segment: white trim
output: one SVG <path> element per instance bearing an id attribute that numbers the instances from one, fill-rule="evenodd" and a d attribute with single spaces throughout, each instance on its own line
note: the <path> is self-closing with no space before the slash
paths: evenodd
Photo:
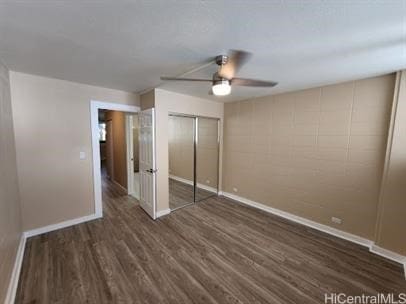
<path id="1" fill-rule="evenodd" d="M 99 133 L 98 126 L 98 110 L 100 109 L 120 111 L 127 112 L 136 113 L 140 111 L 140 107 L 136 106 L 114 103 L 103 102 L 94 100 L 91 100 L 90 104 L 91 124 L 92 149 L 93 163 L 93 176 L 94 192 L 95 208 L 95 212 L 94 216 L 97 218 L 103 216 L 102 201 L 101 171 L 100 162 L 100 152 L 98 134 Z"/>
<path id="2" fill-rule="evenodd" d="M 340 230 L 323 224 L 318 223 L 313 221 L 290 213 L 274 208 L 270 207 L 254 201 L 244 198 L 228 192 L 224 192 L 223 196 L 242 203 L 262 210 L 279 216 L 315 229 L 338 237 L 361 245 L 369 247 L 373 244 L 373 241 Z"/>
<path id="3" fill-rule="evenodd" d="M 406 257 L 375 245 L 373 241 L 359 237 L 355 235 L 341 231 L 331 227 L 321 224 L 312 221 L 265 205 L 249 200 L 227 192 L 218 192 L 223 195 L 223 196 L 250 206 L 282 217 L 315 229 L 335 236 L 364 246 L 368 247 L 371 252 L 386 258 L 397 262 L 403 265 L 406 280 Z M 27 238 L 49 232 L 75 225 L 100 218 L 101 217 L 94 214 L 88 216 L 82 217 L 43 227 L 23 232 L 21 236 L 13 269 L 6 297 L 5 304 L 13 304 L 14 302 L 19 280 L 24 255 L 26 240 Z M 171 209 L 164 209 L 156 213 L 157 218 L 167 215 L 171 213 Z"/>
<path id="4" fill-rule="evenodd" d="M 171 175 L 169 175 L 169 178 L 186 184 L 194 186 L 192 185 L 194 185 L 193 181 L 188 180 L 177 176 Z M 206 184 L 197 183 L 197 187 L 205 190 L 216 194 L 218 193 L 216 188 L 205 185 Z"/>
<path id="5" fill-rule="evenodd" d="M 388 172 L 391 159 L 392 143 L 394 135 L 394 130 L 396 121 L 397 109 L 399 101 L 400 87 L 401 80 L 403 75 L 404 75 L 404 71 L 397 71 L 396 76 L 395 85 L 393 98 L 391 115 L 388 134 L 387 141 L 383 173 L 380 188 L 378 207 L 378 216 L 377 218 L 375 238 L 379 243 L 380 238 L 381 226 L 381 217 L 385 206 L 383 201 L 384 197 L 385 186 L 388 178 Z M 370 251 L 374 253 L 387 258 L 398 262 L 403 264 L 405 275 L 406 280 L 406 256 L 403 256 L 389 250 L 380 247 L 374 244 L 370 247 Z"/>
<path id="6" fill-rule="evenodd" d="M 19 245 L 18 247 L 16 256 L 12 273 L 7 293 L 6 298 L 4 303 L 7 304 L 12 304 L 15 302 L 15 298 L 21 271 L 22 264 L 24 255 L 26 239 L 24 233 L 22 233 L 20 239 Z"/>
<path id="7" fill-rule="evenodd" d="M 126 190 L 128 195 L 134 195 L 134 161 L 133 157 L 132 157 L 134 153 L 133 150 L 133 130 L 132 132 L 133 124 L 133 119 L 132 115 L 127 115 L 125 116 L 126 136 L 126 157 L 127 163 L 126 161 L 127 169 L 127 190 Z"/>
<path id="8" fill-rule="evenodd" d="M 376 254 L 398 262 L 402 264 L 406 262 L 405 256 L 404 256 L 378 246 L 375 244 L 374 244 L 370 247 L 370 251 Z"/>
<path id="9" fill-rule="evenodd" d="M 171 210 L 169 209 L 163 209 L 165 210 L 157 211 L 156 215 L 156 219 L 157 218 L 167 215 L 171 213 Z"/>
<path id="10" fill-rule="evenodd" d="M 131 194 L 130 195 L 135 198 L 139 201 L 140 199 L 140 172 L 132 172 L 133 176 L 134 181 L 135 180 L 135 176 L 137 173 L 138 177 L 138 183 L 134 182 L 134 186 L 136 184 L 138 184 L 138 188 L 134 187 L 134 192 Z"/>
<path id="11" fill-rule="evenodd" d="M 404 256 L 384 248 L 377 246 L 379 245 L 373 244 L 369 247 L 370 252 L 386 258 L 392 260 L 401 264 L 403 264 L 404 271 L 405 277 L 405 281 L 406 279 L 406 256 Z"/>
<path id="12" fill-rule="evenodd" d="M 374 241 L 354 235 L 323 224 L 318 223 L 296 215 L 274 208 L 265 205 L 227 192 L 222 192 L 222 195 L 230 199 L 273 214 L 295 222 L 315 229 L 329 234 L 342 239 L 364 246 L 368 247 L 370 252 L 381 256 L 393 261 L 403 264 L 404 270 L 405 278 L 406 280 L 406 256 L 404 256 L 386 249 L 380 247 L 375 244 Z"/>
<path id="13" fill-rule="evenodd" d="M 38 235 L 65 228 L 68 227 L 97 219 L 102 217 L 95 214 L 91 214 L 91 215 L 86 216 L 69 220 L 54 224 L 30 230 L 24 232 L 24 237 L 27 238 Z"/>
<path id="14" fill-rule="evenodd" d="M 21 234 L 20 241 L 14 265 L 13 270 L 8 289 L 4 304 L 12 304 L 14 303 L 20 275 L 24 254 L 26 242 L 27 238 L 35 236 L 57 230 L 100 218 L 102 217 L 95 214 L 90 215 L 54 224 L 39 228 L 26 231 Z"/>
<path id="15" fill-rule="evenodd" d="M 169 177 L 171 179 L 184 183 L 188 185 L 194 186 L 192 185 L 194 185 L 193 181 L 186 179 L 173 175 L 170 174 Z"/>
<path id="16" fill-rule="evenodd" d="M 214 193 L 214 194 L 218 195 L 218 192 L 216 188 L 203 184 L 199 183 L 197 183 L 197 187 L 207 191 L 210 192 Z"/>
<path id="17" fill-rule="evenodd" d="M 402 74 L 399 70 L 396 74 L 394 93 L 393 97 L 391 115 L 389 124 L 387 140 L 385 156 L 383 172 L 381 181 L 380 188 L 378 203 L 378 211 L 376 223 L 375 228 L 375 238 L 379 243 L 381 232 L 381 225 L 382 215 L 384 211 L 384 197 L 386 185 L 388 177 L 391 158 L 392 144 L 395 130 L 395 126 L 397 113 L 397 108 L 399 103 L 400 85 Z"/>
<path id="18" fill-rule="evenodd" d="M 140 151 L 139 155 L 140 189 L 140 197 L 139 201 L 141 208 L 145 210 L 150 217 L 155 220 L 157 217 L 157 173 L 156 140 L 156 115 L 155 108 L 150 108 L 141 111 L 139 115 L 139 147 Z M 149 198 L 150 193 L 146 193 L 151 190 L 147 184 L 150 177 L 152 177 L 152 194 Z M 152 156 L 151 163 L 146 155 L 145 152 L 151 152 Z M 147 200 L 152 199 L 152 208 Z M 144 135 L 148 132 L 147 136 Z"/>

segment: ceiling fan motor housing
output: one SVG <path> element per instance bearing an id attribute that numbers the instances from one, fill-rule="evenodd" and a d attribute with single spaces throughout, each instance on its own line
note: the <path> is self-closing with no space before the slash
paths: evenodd
<path id="1" fill-rule="evenodd" d="M 216 84 L 220 85 L 221 84 L 230 85 L 230 80 L 229 80 L 225 78 L 222 78 L 217 72 L 213 74 L 213 85 L 218 85 Z"/>
<path id="2" fill-rule="evenodd" d="M 216 64 L 220 66 L 224 65 L 228 62 L 228 58 L 230 58 L 226 55 L 218 55 L 220 56 L 216 56 L 215 60 Z"/>

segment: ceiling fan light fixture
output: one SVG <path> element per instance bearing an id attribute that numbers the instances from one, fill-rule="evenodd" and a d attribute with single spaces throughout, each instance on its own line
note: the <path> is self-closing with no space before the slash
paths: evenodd
<path id="1" fill-rule="evenodd" d="M 219 96 L 225 96 L 230 94 L 231 92 L 231 86 L 229 81 L 227 80 L 218 80 L 213 83 L 212 90 L 214 95 Z"/>
<path id="2" fill-rule="evenodd" d="M 168 81 L 208 82 L 212 85 L 209 95 L 224 96 L 231 94 L 231 86 L 258 87 L 274 87 L 278 82 L 246 78 L 235 77 L 236 74 L 245 63 L 251 55 L 250 53 L 239 50 L 230 50 L 229 55 L 218 55 L 214 60 L 218 66 L 218 70 L 213 74 L 212 79 L 204 78 L 206 79 L 198 78 L 172 77 L 167 77 L 161 76 L 161 80 Z M 207 67 L 213 60 L 212 58 L 209 62 L 182 75 L 198 71 L 204 67 Z"/>

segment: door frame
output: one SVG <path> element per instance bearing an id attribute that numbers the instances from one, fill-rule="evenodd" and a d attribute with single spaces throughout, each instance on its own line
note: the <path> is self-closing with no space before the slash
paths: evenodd
<path id="1" fill-rule="evenodd" d="M 91 100 L 90 103 L 91 127 L 92 150 L 93 172 L 94 200 L 94 213 L 96 217 L 103 217 L 102 196 L 101 170 L 100 157 L 99 130 L 99 120 L 98 113 L 99 109 L 105 110 L 109 110 L 120 111 L 128 113 L 137 113 L 141 110 L 139 106 L 130 105 L 115 103 L 101 101 L 95 100 Z"/>
<path id="2" fill-rule="evenodd" d="M 133 132 L 134 122 L 134 116 L 133 118 L 134 113 L 127 113 L 125 117 L 126 131 L 126 141 L 127 145 L 126 149 L 127 167 L 127 194 L 132 196 L 139 200 L 140 197 L 135 196 L 135 191 L 134 184 L 135 186 L 134 177 L 134 140 Z M 138 116 L 140 114 L 137 112 Z M 138 195 L 139 196 L 139 192 Z"/>
<path id="3" fill-rule="evenodd" d="M 114 139 L 113 124 L 111 119 L 105 121 L 106 125 L 106 142 L 105 140 L 106 148 L 106 171 L 108 178 L 112 181 L 114 181 L 114 175 L 113 177 L 114 171 L 114 146 L 113 148 Z M 109 158 L 108 156 L 110 156 L 110 160 Z M 110 130 L 110 135 L 109 133 Z M 110 168 L 110 173 L 109 171 Z"/>

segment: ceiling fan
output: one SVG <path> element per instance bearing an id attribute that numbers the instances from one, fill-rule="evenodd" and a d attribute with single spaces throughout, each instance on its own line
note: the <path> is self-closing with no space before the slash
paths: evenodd
<path id="1" fill-rule="evenodd" d="M 209 94 L 213 94 L 217 96 L 224 96 L 231 93 L 231 86 L 235 85 L 238 86 L 267 87 L 272 87 L 277 85 L 277 82 L 234 77 L 237 72 L 246 62 L 251 57 L 251 53 L 239 50 L 231 50 L 228 55 L 220 55 L 215 57 L 214 61 L 219 67 L 217 72 L 213 74 L 212 79 L 187 78 L 179 77 L 172 77 L 162 76 L 160 80 L 171 81 L 183 81 L 206 82 L 211 82 L 212 86 Z"/>

